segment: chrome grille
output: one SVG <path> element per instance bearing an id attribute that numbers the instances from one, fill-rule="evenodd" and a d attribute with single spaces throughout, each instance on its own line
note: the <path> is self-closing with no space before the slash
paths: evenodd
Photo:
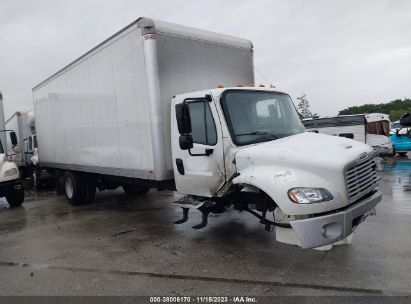
<path id="1" fill-rule="evenodd" d="M 372 190 L 376 185 L 378 181 L 376 170 L 376 164 L 373 158 L 371 157 L 357 163 L 349 165 L 345 171 L 345 178 L 346 186 L 348 197 L 351 200 L 358 198 Z"/>

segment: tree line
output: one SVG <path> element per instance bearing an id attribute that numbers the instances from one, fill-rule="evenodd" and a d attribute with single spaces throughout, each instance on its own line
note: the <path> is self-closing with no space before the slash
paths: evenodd
<path id="1" fill-rule="evenodd" d="M 407 98 L 403 99 L 397 99 L 386 103 L 374 104 L 366 104 L 359 106 L 353 106 L 339 111 L 338 115 L 350 115 L 355 114 L 376 113 L 380 113 L 389 114 L 391 121 L 395 121 L 399 119 L 403 114 L 407 113 L 411 113 L 411 99 Z M 306 94 L 302 94 L 301 96 L 297 98 L 298 102 L 297 108 L 301 119 L 305 118 L 309 118 L 318 117 L 318 113 L 312 113 L 310 109 L 310 105 L 308 100 Z"/>
<path id="2" fill-rule="evenodd" d="M 403 114 L 407 113 L 411 113 L 411 99 L 405 98 L 403 99 L 398 99 L 391 101 L 387 103 L 373 104 L 366 104 L 359 106 L 355 106 L 349 107 L 340 111 L 339 115 L 359 114 L 370 113 L 380 113 L 389 114 L 391 121 L 395 121 L 399 119 Z"/>

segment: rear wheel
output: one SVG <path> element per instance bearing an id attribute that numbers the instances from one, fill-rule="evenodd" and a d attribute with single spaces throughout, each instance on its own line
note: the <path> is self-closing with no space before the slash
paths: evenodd
<path id="1" fill-rule="evenodd" d="M 19 189 L 16 189 L 14 188 L 11 190 L 6 194 L 6 199 L 12 208 L 20 206 L 24 201 L 24 190 L 22 185 L 20 182 Z"/>
<path id="2" fill-rule="evenodd" d="M 86 196 L 87 188 L 81 174 L 80 173 L 67 171 L 64 175 L 63 182 L 64 192 L 66 197 L 72 205 L 81 205 L 86 203 Z"/>
<path id="3" fill-rule="evenodd" d="M 150 187 L 134 185 L 132 184 L 123 184 L 122 186 L 124 191 L 127 196 L 136 196 L 146 194 L 150 189 Z"/>

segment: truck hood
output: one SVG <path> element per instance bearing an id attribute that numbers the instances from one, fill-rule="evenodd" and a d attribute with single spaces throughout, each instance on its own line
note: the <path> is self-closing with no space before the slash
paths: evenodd
<path id="1" fill-rule="evenodd" d="M 277 166 L 290 169 L 295 168 L 302 170 L 308 170 L 322 174 L 321 169 L 327 170 L 334 169 L 340 171 L 348 164 L 356 160 L 364 158 L 374 151 L 370 146 L 359 142 L 345 138 L 328 135 L 319 134 L 311 132 L 306 132 L 291 136 L 268 142 L 258 144 L 240 149 L 235 155 L 236 165 L 238 172 L 251 167 L 262 166 Z"/>

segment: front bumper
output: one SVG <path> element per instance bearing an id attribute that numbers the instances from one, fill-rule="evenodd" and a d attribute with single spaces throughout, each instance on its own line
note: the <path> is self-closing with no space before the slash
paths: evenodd
<path id="1" fill-rule="evenodd" d="M 333 213 L 306 219 L 291 221 L 290 223 L 293 229 L 296 234 L 302 248 L 314 248 L 323 246 L 337 242 L 352 234 L 353 230 L 361 221 L 359 221 L 366 213 L 374 209 L 377 204 L 381 201 L 382 195 L 379 190 L 370 196 L 346 208 Z"/>
<path id="2" fill-rule="evenodd" d="M 23 187 L 21 181 L 18 179 L 14 180 L 5 182 L 0 182 L 0 197 L 4 197 L 8 192 L 14 189 L 16 189 L 17 190 L 22 188 Z"/>

